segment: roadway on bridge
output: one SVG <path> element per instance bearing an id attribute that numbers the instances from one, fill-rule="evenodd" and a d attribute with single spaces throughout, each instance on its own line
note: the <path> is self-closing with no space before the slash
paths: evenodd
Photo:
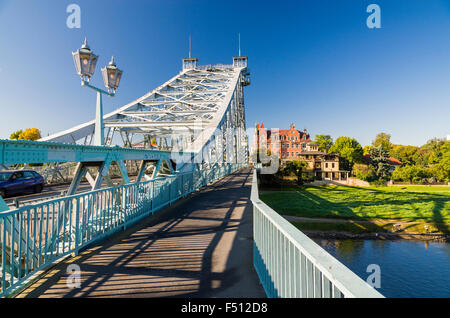
<path id="1" fill-rule="evenodd" d="M 70 184 L 54 184 L 52 185 L 45 185 L 41 193 L 26 194 L 11 196 L 4 198 L 5 203 L 7 204 L 10 209 L 15 209 L 15 200 L 21 206 L 41 201 L 48 200 L 61 197 L 63 192 L 67 192 Z M 86 192 L 91 191 L 92 186 L 86 181 L 80 183 L 79 187 L 75 193 L 77 194 Z M 113 185 L 118 185 L 122 178 L 112 178 Z M 130 182 L 134 182 L 137 178 L 134 176 L 130 176 Z M 102 185 L 104 187 L 108 187 L 108 186 L 105 180 Z"/>
<path id="2" fill-rule="evenodd" d="M 176 203 L 130 228 L 82 252 L 76 257 L 66 259 L 51 269 L 21 293 L 17 297 L 209 297 L 265 297 L 264 290 L 260 284 L 252 263 L 253 251 L 252 230 L 252 210 L 250 200 L 251 176 L 250 169 L 245 169 L 232 174 Z M 77 282 L 66 272 L 69 264 L 78 264 L 81 270 L 80 288 L 69 288 L 67 282 Z"/>

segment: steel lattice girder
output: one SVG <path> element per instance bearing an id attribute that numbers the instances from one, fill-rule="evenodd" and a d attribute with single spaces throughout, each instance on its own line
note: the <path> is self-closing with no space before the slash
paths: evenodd
<path id="1" fill-rule="evenodd" d="M 247 73 L 246 68 L 229 65 L 221 65 L 216 67 L 198 68 L 183 71 L 159 87 L 136 100 L 104 116 L 104 122 L 105 128 L 110 129 L 112 133 L 117 132 L 128 134 L 140 134 L 158 138 L 176 138 L 181 136 L 190 140 L 188 151 L 199 152 L 224 121 L 230 120 L 225 117 L 232 102 L 238 99 L 236 95 L 240 94 L 239 98 L 243 100 L 241 82 Z M 41 139 L 43 141 L 55 141 L 65 143 L 74 143 L 93 134 L 95 124 L 93 120 L 89 122 Z M 228 127 L 241 127 L 245 129 L 245 123 L 237 125 L 234 120 Z M 243 119 L 243 104 L 240 110 Z"/>

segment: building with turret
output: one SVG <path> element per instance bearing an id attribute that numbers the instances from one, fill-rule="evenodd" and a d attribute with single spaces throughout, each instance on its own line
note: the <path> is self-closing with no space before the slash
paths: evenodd
<path id="1" fill-rule="evenodd" d="M 259 149 L 262 153 L 267 152 L 278 157 L 283 165 L 288 161 L 295 160 L 300 160 L 308 163 L 307 172 L 313 177 L 317 179 L 334 180 L 347 180 L 350 171 L 340 170 L 339 163 L 339 154 L 331 154 L 317 150 L 319 146 L 313 143 L 307 130 L 300 130 L 296 129 L 294 124 L 291 124 L 290 128 L 286 130 L 267 130 L 262 122 L 261 125 L 256 124 L 255 129 L 255 143 L 253 147 L 255 150 Z"/>

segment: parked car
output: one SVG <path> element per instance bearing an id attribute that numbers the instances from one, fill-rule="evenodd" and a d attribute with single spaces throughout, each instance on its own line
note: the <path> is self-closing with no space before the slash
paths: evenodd
<path id="1" fill-rule="evenodd" d="M 0 196 L 5 197 L 12 195 L 19 195 L 32 192 L 34 193 L 38 193 L 42 191 L 44 186 L 44 178 L 38 173 L 34 171 L 30 170 L 17 170 L 15 171 L 9 170 L 7 171 L 0 171 Z"/>

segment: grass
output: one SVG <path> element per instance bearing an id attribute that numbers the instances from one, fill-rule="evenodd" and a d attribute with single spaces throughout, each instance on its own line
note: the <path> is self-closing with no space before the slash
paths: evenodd
<path id="1" fill-rule="evenodd" d="M 379 187 L 369 187 L 372 189 L 391 192 L 403 192 L 407 191 L 422 192 L 449 192 L 450 194 L 450 187 L 446 186 L 413 186 L 407 185 L 409 186 L 401 186 Z"/>
<path id="2" fill-rule="evenodd" d="M 267 188 L 267 190 L 286 191 L 297 191 L 301 190 L 310 191 L 354 191 L 356 190 L 369 192 L 373 191 L 394 192 L 422 192 L 426 193 L 433 192 L 441 192 L 450 195 L 450 187 L 446 186 L 402 186 L 368 187 L 346 186 L 331 185 L 327 186 L 321 186 L 305 185 L 303 186 L 286 186 L 279 188 Z"/>
<path id="3" fill-rule="evenodd" d="M 281 215 L 287 215 L 316 218 L 326 218 L 360 220 L 391 220 L 395 222 L 426 222 L 435 225 L 440 232 L 448 233 L 450 224 L 450 193 L 416 192 L 405 191 L 396 187 L 392 191 L 393 187 L 373 188 L 365 188 L 338 186 L 317 187 L 305 186 L 297 187 L 293 186 L 284 188 L 280 191 L 267 191 L 260 194 L 262 200 Z M 381 225 L 375 225 L 381 230 Z"/>

